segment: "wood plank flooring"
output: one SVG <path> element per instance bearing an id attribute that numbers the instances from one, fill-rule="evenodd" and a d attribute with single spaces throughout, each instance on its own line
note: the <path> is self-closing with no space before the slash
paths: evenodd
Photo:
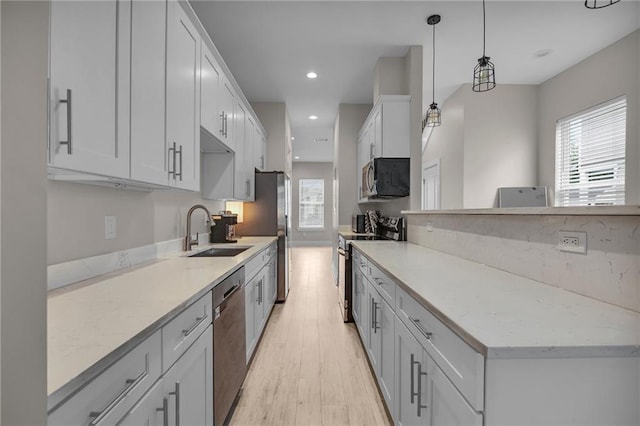
<path id="1" fill-rule="evenodd" d="M 354 324 L 345 324 L 341 319 L 337 303 L 337 289 L 333 281 L 331 270 L 332 249 L 328 247 L 298 247 L 292 249 L 292 273 L 290 277 L 291 290 L 285 304 L 276 304 L 244 383 L 242 394 L 229 424 L 238 425 L 391 425 L 370 370 Z"/>

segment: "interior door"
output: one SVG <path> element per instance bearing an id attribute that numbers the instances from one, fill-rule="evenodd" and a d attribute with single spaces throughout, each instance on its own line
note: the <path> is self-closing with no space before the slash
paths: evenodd
<path id="1" fill-rule="evenodd" d="M 422 189 L 423 189 L 422 200 L 422 210 L 440 210 L 440 165 L 439 160 L 436 162 L 428 164 L 423 166 Z"/>

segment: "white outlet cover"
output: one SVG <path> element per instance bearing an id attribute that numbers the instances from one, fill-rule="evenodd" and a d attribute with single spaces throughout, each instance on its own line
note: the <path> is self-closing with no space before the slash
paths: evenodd
<path id="1" fill-rule="evenodd" d="M 559 231 L 558 233 L 557 246 L 558 250 L 565 252 L 584 254 L 588 253 L 587 252 L 587 233 L 582 231 Z M 570 243 L 567 241 L 575 241 L 578 243 Z"/>

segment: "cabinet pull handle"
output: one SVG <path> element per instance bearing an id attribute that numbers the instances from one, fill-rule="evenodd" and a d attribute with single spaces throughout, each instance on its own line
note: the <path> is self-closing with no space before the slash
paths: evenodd
<path id="1" fill-rule="evenodd" d="M 377 277 L 373 277 L 374 281 L 379 285 L 382 286 L 384 283 L 385 282 L 381 279 Z"/>
<path id="2" fill-rule="evenodd" d="M 71 89 L 67 89 L 66 92 L 67 99 L 60 99 L 59 102 L 66 104 L 67 114 L 67 118 L 66 122 L 67 126 L 67 140 L 58 142 L 61 145 L 67 145 L 67 154 L 70 155 L 72 154 L 72 94 Z"/>
<path id="3" fill-rule="evenodd" d="M 219 132 L 223 137 L 224 135 L 224 115 L 225 117 L 224 110 L 220 115 L 221 123 L 220 130 L 219 128 Z"/>
<path id="4" fill-rule="evenodd" d="M 374 319 L 373 322 L 373 326 L 374 334 L 377 334 L 377 330 L 381 328 L 378 325 L 377 312 L 379 308 L 378 307 L 378 303 L 376 303 L 372 298 L 373 304 L 373 311 L 372 311 Z"/>
<path id="5" fill-rule="evenodd" d="M 418 392 L 414 391 L 415 380 L 414 367 L 415 364 L 420 364 L 419 362 L 414 360 L 416 359 L 415 358 L 413 352 L 410 356 L 410 386 L 411 404 L 415 403 L 415 398 L 418 394 Z"/>
<path id="6" fill-rule="evenodd" d="M 176 406 L 175 413 L 175 426 L 179 426 L 180 422 L 180 383 L 178 380 L 175 384 L 175 391 L 173 392 L 169 392 L 169 395 L 174 395 L 175 397 L 175 402 Z M 168 419 L 168 415 L 167 413 L 167 417 Z M 167 423 L 168 425 L 168 421 L 167 419 Z"/>
<path id="7" fill-rule="evenodd" d="M 168 426 L 168 397 L 164 397 L 163 400 L 163 404 L 162 408 L 157 408 L 156 411 L 159 412 L 163 412 L 163 426 Z"/>
<path id="8" fill-rule="evenodd" d="M 421 418 L 421 411 L 422 409 L 426 409 L 429 407 L 426 405 L 422 405 L 422 376 L 427 376 L 428 374 L 427 372 L 423 372 L 421 363 L 418 362 L 418 381 L 417 404 L 417 416 Z"/>
<path id="9" fill-rule="evenodd" d="M 105 409 L 99 412 L 91 412 L 88 416 L 94 419 L 89 423 L 89 426 L 94 426 L 98 424 L 121 402 L 140 382 L 146 378 L 148 374 L 146 370 L 141 373 L 134 379 L 128 379 L 125 381 L 126 387 L 109 403 Z"/>
<path id="10" fill-rule="evenodd" d="M 228 114 L 224 113 L 224 137 L 227 138 L 228 136 Z"/>
<path id="11" fill-rule="evenodd" d="M 247 196 L 251 195 L 250 194 L 250 179 L 247 179 L 245 183 L 246 185 L 246 191 L 245 191 Z"/>
<path id="12" fill-rule="evenodd" d="M 433 333 L 431 332 L 427 332 L 423 327 L 421 324 L 419 319 L 415 319 L 410 316 L 409 315 L 408 319 L 414 323 L 414 324 L 419 330 L 426 338 L 428 340 L 432 339 L 431 338 Z"/>
<path id="13" fill-rule="evenodd" d="M 170 166 L 168 172 L 169 176 L 173 176 L 173 177 L 175 181 L 176 173 L 176 144 L 174 141 L 172 145 L 169 149 L 169 154 L 171 158 L 169 161 Z M 173 170 L 171 170 L 171 163 L 173 166 Z"/>
<path id="14" fill-rule="evenodd" d="M 373 159 L 374 157 L 374 144 L 370 144 L 370 159 Z"/>
<path id="15" fill-rule="evenodd" d="M 180 172 L 178 174 L 176 171 L 175 176 L 180 178 L 179 179 L 181 182 L 182 180 L 182 174 L 183 169 L 182 168 L 183 150 L 183 146 L 181 144 L 179 150 L 175 151 L 175 155 L 179 155 L 179 168 Z M 174 166 L 175 164 L 175 159 L 174 161 Z"/>
<path id="16" fill-rule="evenodd" d="M 190 328 L 182 330 L 184 337 L 188 337 L 196 328 L 206 320 L 207 320 L 208 316 L 206 314 L 201 317 L 197 317 L 195 322 Z"/>

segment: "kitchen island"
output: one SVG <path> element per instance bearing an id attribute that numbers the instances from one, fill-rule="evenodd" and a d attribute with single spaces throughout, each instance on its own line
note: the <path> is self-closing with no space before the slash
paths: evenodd
<path id="1" fill-rule="evenodd" d="M 365 295 L 359 305 L 356 299 L 353 309 L 360 310 L 359 331 L 389 408 L 396 422 L 427 424 L 474 424 L 495 425 L 528 424 L 550 425 L 559 424 L 638 424 L 640 417 L 638 406 L 640 379 L 640 314 L 494 268 L 410 243 L 354 241 L 354 291 Z M 394 351 L 385 350 L 389 345 L 396 346 Z"/>
<path id="2" fill-rule="evenodd" d="M 179 252 L 148 264 L 113 273 L 50 292 L 48 299 L 48 408 L 50 412 L 146 339 L 152 336 L 178 314 L 206 294 L 231 273 L 249 262 L 276 241 L 276 237 L 244 237 L 233 247 L 249 247 L 246 251 L 233 257 L 201 258 L 185 257 L 216 245 L 199 247 L 191 252 Z"/>

